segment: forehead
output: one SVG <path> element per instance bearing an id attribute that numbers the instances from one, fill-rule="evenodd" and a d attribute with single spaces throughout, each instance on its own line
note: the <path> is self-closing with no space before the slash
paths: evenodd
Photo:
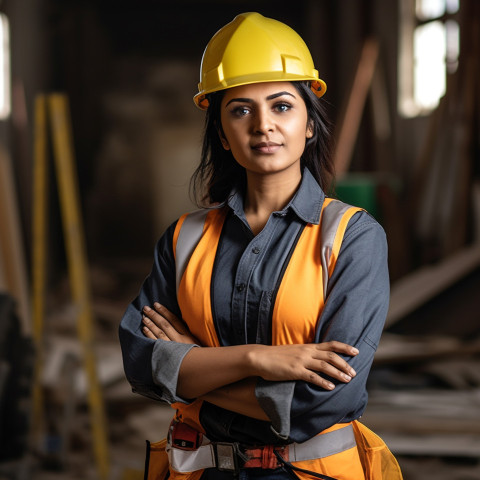
<path id="1" fill-rule="evenodd" d="M 225 90 L 223 101 L 228 101 L 234 98 L 246 98 L 254 100 L 263 100 L 270 96 L 283 92 L 287 92 L 297 98 L 299 97 L 298 91 L 296 89 L 290 82 L 266 82 L 262 83 L 256 83 L 247 85 L 243 85 L 231 88 Z"/>

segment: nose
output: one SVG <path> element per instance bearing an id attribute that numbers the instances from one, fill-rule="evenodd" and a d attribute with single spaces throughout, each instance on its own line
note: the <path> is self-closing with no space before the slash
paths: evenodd
<path id="1" fill-rule="evenodd" d="M 271 112 L 266 108 L 259 108 L 256 112 L 254 119 L 254 130 L 256 134 L 268 134 L 274 130 L 274 122 L 271 116 Z"/>

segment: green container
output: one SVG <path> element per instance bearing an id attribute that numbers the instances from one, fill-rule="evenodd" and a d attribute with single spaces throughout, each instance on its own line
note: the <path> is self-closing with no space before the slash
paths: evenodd
<path id="1" fill-rule="evenodd" d="M 377 197 L 377 191 L 378 179 L 374 175 L 362 174 L 354 174 L 349 174 L 336 181 L 335 190 L 335 197 L 344 202 L 351 205 L 363 208 L 379 221 L 380 221 L 379 214 L 380 214 Z"/>

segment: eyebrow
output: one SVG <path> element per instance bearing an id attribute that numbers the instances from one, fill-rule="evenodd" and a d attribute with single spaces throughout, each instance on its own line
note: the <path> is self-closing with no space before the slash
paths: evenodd
<path id="1" fill-rule="evenodd" d="M 282 91 L 270 95 L 266 97 L 266 100 L 272 100 L 279 97 L 286 95 L 296 98 L 292 93 L 286 91 Z M 234 98 L 227 102 L 228 103 L 224 106 L 226 107 L 233 102 L 250 103 L 252 103 L 253 99 L 240 97 L 238 98 Z"/>

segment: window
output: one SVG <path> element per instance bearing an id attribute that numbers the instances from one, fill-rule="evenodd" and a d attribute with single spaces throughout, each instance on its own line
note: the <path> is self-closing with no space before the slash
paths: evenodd
<path id="1" fill-rule="evenodd" d="M 399 87 L 399 111 L 403 116 L 411 117 L 429 113 L 437 106 L 440 99 L 445 93 L 447 73 L 454 73 L 458 66 L 460 44 L 459 39 L 460 33 L 456 15 L 460 7 L 460 0 L 400 0 L 400 22 Z"/>
<path id="2" fill-rule="evenodd" d="M 9 23 L 7 17 L 3 14 L 0 13 L 0 70 L 0 120 L 3 120 L 9 117 L 11 109 L 10 71 L 10 46 Z"/>

